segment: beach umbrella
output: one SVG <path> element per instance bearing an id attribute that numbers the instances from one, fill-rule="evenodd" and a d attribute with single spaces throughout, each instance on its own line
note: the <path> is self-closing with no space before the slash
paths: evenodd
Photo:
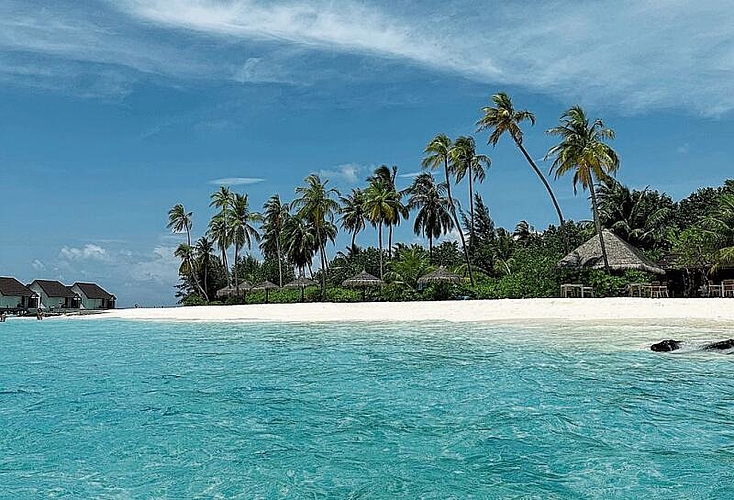
<path id="1" fill-rule="evenodd" d="M 268 303 L 269 291 L 275 289 L 279 289 L 279 286 L 267 280 L 262 283 L 251 288 L 252 291 L 265 291 L 265 303 Z"/>
<path id="2" fill-rule="evenodd" d="M 452 283 L 459 284 L 463 279 L 458 275 L 447 270 L 445 267 L 441 266 L 436 270 L 423 276 L 418 279 L 418 283 L 422 285 L 445 282 L 446 283 Z"/>
<path id="3" fill-rule="evenodd" d="M 384 282 L 380 279 L 364 271 L 363 272 L 342 282 L 342 286 L 352 288 L 362 288 L 363 300 L 366 298 L 366 289 L 368 288 L 381 286 Z"/>
<path id="4" fill-rule="evenodd" d="M 221 298 L 226 297 L 231 297 L 237 295 L 237 288 L 233 285 L 229 285 L 225 287 L 220 289 L 216 291 L 216 296 Z M 239 293 L 245 292 L 251 288 L 251 285 L 246 281 L 239 284 Z"/>
<path id="5" fill-rule="evenodd" d="M 317 286 L 317 283 L 302 276 L 284 285 L 284 288 L 301 288 L 301 302 L 305 301 L 304 300 L 304 291 L 306 287 L 313 286 Z"/>

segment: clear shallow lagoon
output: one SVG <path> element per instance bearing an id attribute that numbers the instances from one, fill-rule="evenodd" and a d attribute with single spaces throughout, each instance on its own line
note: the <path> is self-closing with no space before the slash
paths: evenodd
<path id="1" fill-rule="evenodd" d="M 13 321 L 0 325 L 0 498 L 494 498 L 734 498 L 734 356 L 696 353 L 652 354 L 631 333 L 639 327 L 504 327 L 473 324 L 315 325 L 145 323 L 101 320 Z M 685 330 L 661 328 L 654 338 L 686 338 Z M 710 339 L 727 339 L 728 333 L 711 333 Z"/>

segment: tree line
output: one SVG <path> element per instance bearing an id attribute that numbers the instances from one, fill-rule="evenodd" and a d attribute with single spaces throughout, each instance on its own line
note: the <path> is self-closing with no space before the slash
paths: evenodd
<path id="1" fill-rule="evenodd" d="M 567 251 L 595 234 L 600 239 L 606 275 L 611 276 L 601 227 L 605 227 L 659 259 L 674 252 L 679 266 L 699 265 L 713 269 L 733 260 L 734 252 L 734 195 L 730 180 L 710 197 L 695 194 L 675 205 L 669 196 L 651 190 L 631 191 L 614 179 L 621 160 L 609 144 L 616 134 L 599 119 L 591 120 L 580 106 L 571 107 L 560 116 L 559 124 L 546 132 L 560 140 L 544 156 L 553 162 L 549 174 L 557 177 L 571 175 L 574 188 L 589 191 L 593 224 L 566 221 L 550 184 L 523 143 L 523 123 L 535 125 L 535 116 L 527 110 L 516 110 L 510 97 L 502 92 L 491 97 L 491 104 L 482 108 L 476 132 L 488 134 L 488 144 L 494 146 L 504 137 L 511 139 L 543 185 L 558 216 L 558 224 L 538 234 L 527 221 L 521 221 L 513 232 L 494 227 L 489 211 L 474 187 L 485 180 L 492 159 L 478 152 L 472 136 L 449 137 L 438 133 L 423 150 L 422 171 L 404 190 L 397 187 L 398 166 L 379 165 L 366 180 L 366 185 L 343 194 L 329 185 L 329 180 L 314 174 L 307 176 L 289 203 L 275 193 L 258 211 L 252 209 L 247 194 L 237 193 L 224 186 L 210 196 L 210 206 L 216 210 L 204 235 L 192 242 L 193 214 L 177 203 L 168 213 L 168 229 L 187 236 L 174 253 L 181 261 L 179 295 L 184 302 L 212 302 L 219 287 L 227 284 L 240 296 L 240 283 L 269 279 L 281 286 L 294 277 L 308 274 L 319 279 L 318 297 L 325 298 L 328 286 L 337 287 L 347 272 L 369 270 L 384 280 L 414 289 L 415 270 L 427 271 L 438 265 L 449 266 L 466 277 L 467 285 L 459 292 L 476 297 L 489 280 L 512 282 L 522 265 L 539 266 L 524 261 L 540 259 L 551 277 L 546 286 L 538 276 L 528 276 L 532 290 L 519 290 L 503 285 L 495 295 L 535 296 L 555 293 L 557 282 L 564 278 L 554 265 Z M 393 242 L 395 228 L 413 214 L 413 233 L 427 240 L 428 249 Z M 335 242 L 340 229 L 351 235 L 351 246 L 329 259 L 326 248 Z M 359 249 L 355 238 L 370 225 L 376 232 L 377 248 Z M 468 212 L 462 211 L 452 191 L 467 179 Z M 439 253 L 434 242 L 455 232 L 459 242 L 443 242 Z M 698 209 L 700 217 L 683 216 L 681 206 Z M 257 245 L 264 259 L 258 262 L 249 252 Z M 235 256 L 231 266 L 227 257 L 232 248 Z M 407 289 L 398 299 L 411 295 Z"/>

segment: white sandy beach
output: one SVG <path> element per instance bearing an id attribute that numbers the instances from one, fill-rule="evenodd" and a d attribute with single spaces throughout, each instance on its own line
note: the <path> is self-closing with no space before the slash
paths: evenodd
<path id="1" fill-rule="evenodd" d="M 488 322 L 539 322 L 628 321 L 653 324 L 678 323 L 716 323 L 720 326 L 734 324 L 734 299 L 661 299 L 627 298 L 570 299 L 549 298 L 545 299 L 524 299 L 424 302 L 314 303 L 248 305 L 121 309 L 109 311 L 94 317 L 141 320 L 180 321 L 203 321 L 207 322 L 228 321 L 316 322 L 350 322 L 373 321 L 398 322 L 409 321 Z"/>

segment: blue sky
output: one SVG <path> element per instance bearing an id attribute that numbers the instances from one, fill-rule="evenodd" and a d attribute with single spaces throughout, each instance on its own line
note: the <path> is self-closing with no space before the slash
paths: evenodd
<path id="1" fill-rule="evenodd" d="M 360 184 L 376 164 L 398 165 L 402 175 L 418 171 L 423 147 L 435 133 L 472 134 L 481 107 L 498 89 L 511 93 L 517 107 L 533 110 L 539 122 L 526 130 L 526 147 L 540 159 L 552 143 L 544 134 L 565 108 L 578 103 L 617 131 L 615 146 L 622 158 L 619 179 L 633 187 L 652 186 L 679 198 L 700 186 L 718 184 L 732 175 L 732 112 L 734 101 L 734 7 L 727 1 L 503 2 L 444 1 L 406 2 L 198 0 L 83 0 L 47 2 L 0 0 L 0 275 L 14 275 L 27 282 L 35 277 L 99 281 L 119 297 L 121 304 L 172 304 L 177 264 L 171 253 L 182 237 L 165 232 L 166 210 L 179 201 L 194 213 L 196 235 L 203 233 L 209 216 L 208 197 L 222 179 L 248 194 L 256 207 L 275 191 L 290 200 L 295 186 L 310 172 L 322 173 L 343 191 Z M 523 218 L 539 229 L 554 221 L 554 213 L 540 183 L 511 144 L 504 140 L 495 148 L 485 147 L 486 136 L 476 138 L 494 164 L 479 190 L 499 224 L 510 227 Z M 552 182 L 567 218 L 589 218 L 586 195 L 574 196 L 569 177 Z M 398 231 L 398 239 L 414 241 L 407 223 Z M 374 245 L 375 234 L 368 229 L 357 241 Z M 465 201 L 465 185 L 456 190 Z"/>

